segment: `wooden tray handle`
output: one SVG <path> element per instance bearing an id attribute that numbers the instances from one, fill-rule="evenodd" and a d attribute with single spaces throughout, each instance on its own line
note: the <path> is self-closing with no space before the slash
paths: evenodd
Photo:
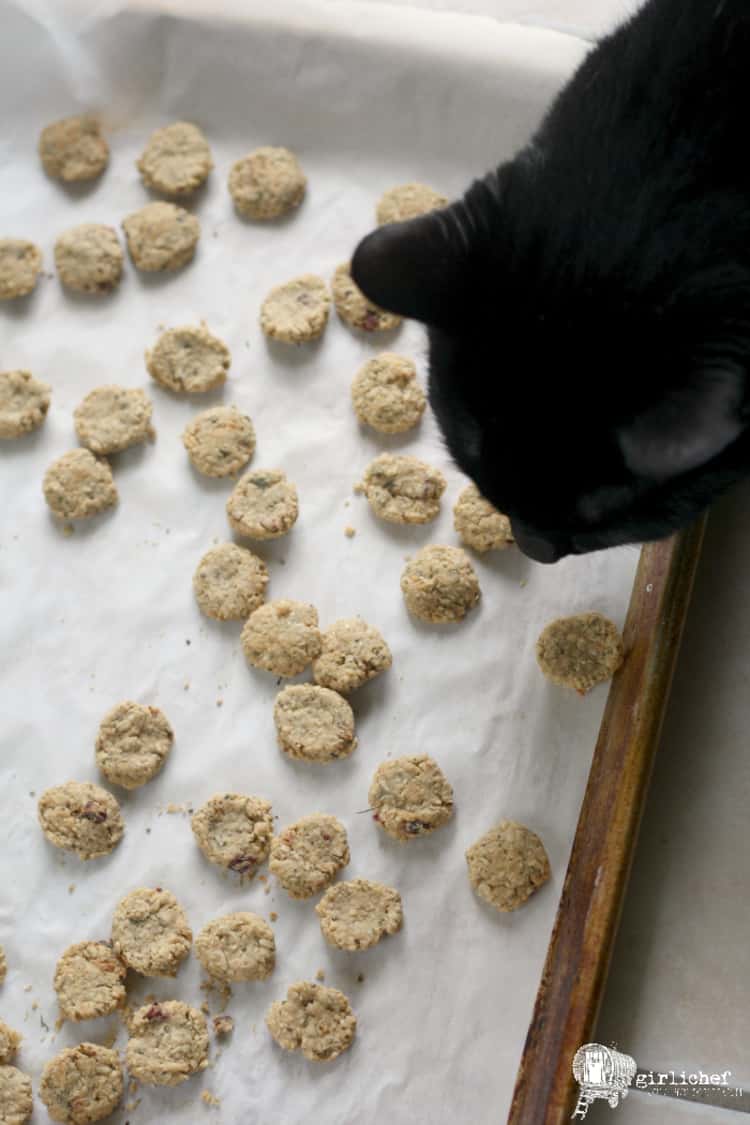
<path id="1" fill-rule="evenodd" d="M 693 526 L 670 539 L 645 546 L 641 552 L 624 631 L 626 660 L 612 682 L 598 737 L 552 935 L 515 1086 L 508 1125 L 562 1125 L 570 1119 L 577 1091 L 571 1068 L 575 1051 L 593 1037 L 634 853 L 643 810 L 697 568 L 706 522 L 705 516 Z"/>

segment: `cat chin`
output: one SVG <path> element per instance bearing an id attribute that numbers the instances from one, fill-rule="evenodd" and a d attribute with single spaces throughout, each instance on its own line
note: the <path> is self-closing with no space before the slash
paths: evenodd
<path id="1" fill-rule="evenodd" d="M 538 563 L 549 565 L 557 562 L 573 552 L 572 544 L 562 544 L 543 537 L 531 535 L 519 528 L 516 524 L 511 524 L 515 541 L 518 547 L 525 556 Z"/>

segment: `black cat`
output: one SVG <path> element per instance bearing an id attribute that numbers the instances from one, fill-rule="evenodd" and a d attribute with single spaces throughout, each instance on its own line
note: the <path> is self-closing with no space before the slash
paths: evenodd
<path id="1" fill-rule="evenodd" d="M 517 156 L 477 182 L 451 207 L 414 220 L 380 227 L 361 242 L 351 264 L 356 283 L 378 304 L 429 325 L 431 402 L 453 458 L 495 505 L 510 516 L 518 544 L 527 555 L 545 562 L 622 543 L 660 538 L 693 520 L 720 492 L 750 470 L 750 0 L 650 0 L 639 13 L 596 46 L 557 99 L 535 136 Z"/>

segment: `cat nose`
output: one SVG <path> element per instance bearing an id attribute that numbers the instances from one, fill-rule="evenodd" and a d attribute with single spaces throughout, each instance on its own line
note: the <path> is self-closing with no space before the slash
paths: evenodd
<path id="1" fill-rule="evenodd" d="M 527 532 L 513 522 L 512 527 L 514 537 L 519 548 L 525 555 L 534 561 L 545 564 L 553 564 L 570 552 L 560 543 Z"/>

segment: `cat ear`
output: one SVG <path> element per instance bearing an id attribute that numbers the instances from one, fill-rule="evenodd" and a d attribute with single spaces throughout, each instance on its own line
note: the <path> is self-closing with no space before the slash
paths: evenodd
<path id="1" fill-rule="evenodd" d="M 674 390 L 618 431 L 619 444 L 627 466 L 636 475 L 659 482 L 700 467 L 718 455 L 741 435 L 746 426 L 741 411 L 745 380 L 744 370 L 730 363 L 723 367 L 704 370 L 685 387 Z"/>
<path id="2" fill-rule="evenodd" d="M 457 205 L 407 221 L 384 224 L 364 238 L 359 244 L 352 259 L 351 270 L 355 282 L 368 298 L 387 310 L 428 324 L 441 325 L 455 318 L 465 297 L 469 271 L 466 245 Z"/>

